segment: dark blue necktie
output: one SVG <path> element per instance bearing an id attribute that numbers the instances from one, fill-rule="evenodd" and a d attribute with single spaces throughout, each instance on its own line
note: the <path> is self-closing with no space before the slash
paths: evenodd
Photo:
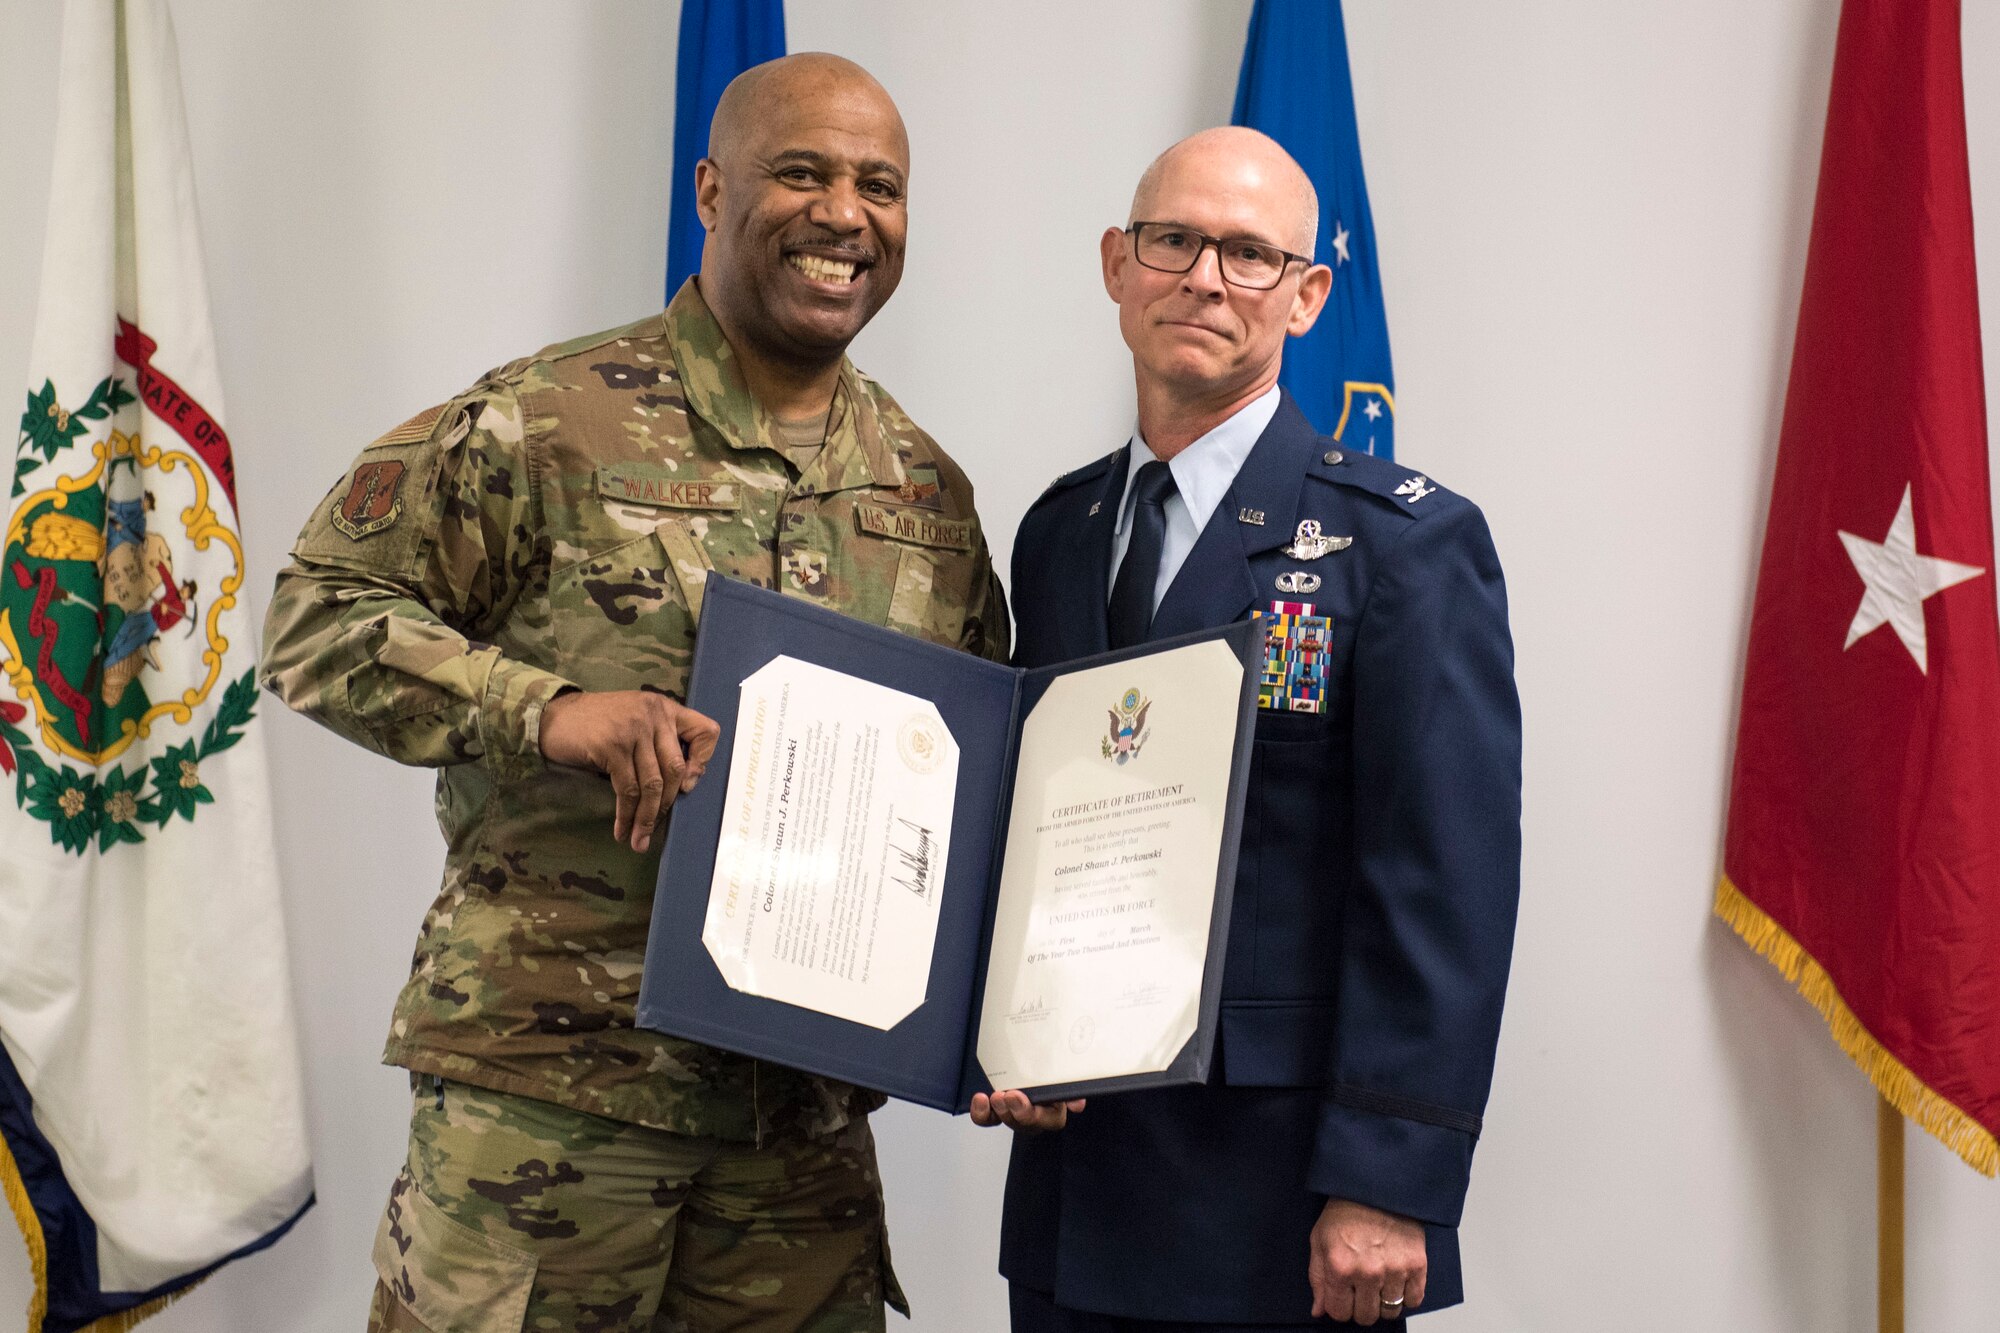
<path id="1" fill-rule="evenodd" d="M 1108 610 L 1109 643 L 1116 649 L 1146 641 L 1154 614 L 1154 593 L 1160 570 L 1165 531 L 1164 502 L 1177 491 L 1168 463 L 1156 460 L 1142 465 L 1134 481 L 1135 500 L 1130 540 L 1113 585 Z"/>

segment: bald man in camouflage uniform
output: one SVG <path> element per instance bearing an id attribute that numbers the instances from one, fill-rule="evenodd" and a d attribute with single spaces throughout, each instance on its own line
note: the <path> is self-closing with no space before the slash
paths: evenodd
<path id="1" fill-rule="evenodd" d="M 844 359 L 845 346 L 894 290 L 902 267 L 907 140 L 892 102 L 862 70 L 829 56 L 795 56 L 748 72 L 726 93 L 694 187 L 708 235 L 702 269 L 658 316 L 506 365 L 370 445 L 311 517 L 273 597 L 266 638 L 265 683 L 291 706 L 392 760 L 439 768 L 438 809 L 449 847 L 443 887 L 423 926 L 384 1059 L 413 1071 L 411 1145 L 377 1237 L 374 1330 L 878 1329 L 886 1302 L 908 1313 L 889 1266 L 868 1113 L 881 1095 L 634 1028 L 634 1008 L 667 805 L 697 780 L 718 739 L 715 723 L 682 706 L 705 578 L 715 571 L 999 661 L 1007 656 L 1008 620 L 965 477 L 887 394 Z"/>

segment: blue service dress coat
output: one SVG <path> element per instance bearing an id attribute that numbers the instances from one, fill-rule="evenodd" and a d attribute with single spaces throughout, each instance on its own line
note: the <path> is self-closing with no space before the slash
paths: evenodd
<path id="1" fill-rule="evenodd" d="M 1502 574 L 1483 516 L 1473 504 L 1406 468 L 1347 450 L 1316 433 L 1287 394 L 1159 604 L 1151 636 L 1162 638 L 1239 619 L 1276 601 L 1306 601 L 1332 622 L 1324 713 L 1259 711 L 1224 976 L 1215 1071 L 1209 1084 L 1099 1098 L 1058 1133 L 1016 1136 L 1007 1184 L 1000 1262 L 1004 1276 L 1069 1308 L 1145 1319 L 1233 1323 L 1308 1323 L 1308 1235 L 1327 1197 L 1350 1199 L 1424 1222 L 1429 1253 L 1427 1310 L 1462 1300 L 1457 1229 L 1492 1072 L 1516 916 L 1520 855 L 1520 720 Z M 1025 516 L 1013 549 L 1017 665 L 1034 668 L 1107 650 L 1106 593 L 1128 455 L 1125 448 L 1057 480 Z M 1306 519 L 1352 543 L 1309 560 L 1285 553 Z M 1279 591 L 1277 578 L 1295 570 L 1320 581 L 1313 593 Z"/>

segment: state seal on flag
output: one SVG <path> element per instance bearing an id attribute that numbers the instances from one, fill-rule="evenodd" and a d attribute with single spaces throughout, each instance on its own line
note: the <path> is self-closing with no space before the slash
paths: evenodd
<path id="1" fill-rule="evenodd" d="M 245 577 L 240 541 L 212 503 L 218 482 L 204 462 L 187 450 L 149 446 L 117 429 L 87 447 L 75 442 L 88 425 L 133 402 L 118 379 L 106 379 L 76 414 L 60 409 L 53 384 L 29 396 L 29 416 L 51 424 L 45 441 L 24 427 L 21 460 L 37 466 L 16 470 L 18 498 L 9 516 L 0 562 L 0 666 L 18 702 L 0 710 L 0 771 L 13 776 L 19 808 L 48 824 L 53 842 L 74 854 L 144 840 L 143 826 L 161 827 L 213 800 L 201 777 L 201 761 L 233 744 L 255 709 L 253 672 L 225 685 L 219 707 L 212 704 L 228 645 L 219 625 Z"/>

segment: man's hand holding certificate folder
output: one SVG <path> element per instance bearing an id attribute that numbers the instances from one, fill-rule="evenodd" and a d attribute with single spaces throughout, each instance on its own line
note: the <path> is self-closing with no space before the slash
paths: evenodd
<path id="1" fill-rule="evenodd" d="M 674 807 L 638 1001 L 641 1025 L 957 1111 L 991 1088 L 1021 1089 L 1038 1102 L 1206 1079 L 1209 1069 L 1264 637 L 1256 620 L 1033 672 L 998 665 L 715 576 L 705 596 L 688 702 L 723 731 L 705 780 Z"/>

